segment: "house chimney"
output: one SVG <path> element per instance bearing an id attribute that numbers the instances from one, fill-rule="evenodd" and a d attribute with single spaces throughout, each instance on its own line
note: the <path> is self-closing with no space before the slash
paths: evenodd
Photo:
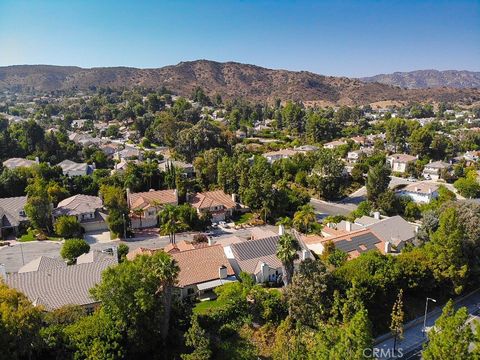
<path id="1" fill-rule="evenodd" d="M 430 187 L 428 190 L 428 194 L 432 194 L 432 190 Z"/>
<path id="2" fill-rule="evenodd" d="M 130 188 L 126 188 L 126 189 L 127 204 L 130 208 Z"/>
<path id="3" fill-rule="evenodd" d="M 215 244 L 215 243 L 212 237 L 210 236 L 207 237 L 208 241 L 208 246 L 211 246 Z"/>
<path id="4" fill-rule="evenodd" d="M 228 274 L 227 273 L 227 267 L 223 265 L 219 267 L 219 278 L 222 279 L 223 279 L 227 278 Z"/>
<path id="5" fill-rule="evenodd" d="M 269 278 L 269 267 L 266 263 L 262 262 L 261 267 L 261 282 L 267 282 Z"/>
<path id="6" fill-rule="evenodd" d="M 380 220 L 380 212 L 377 211 L 373 213 L 374 217 L 374 219 L 379 220 Z"/>
<path id="7" fill-rule="evenodd" d="M 236 203 L 237 201 L 237 197 L 235 193 L 232 193 L 231 195 L 232 201 Z"/>
<path id="8" fill-rule="evenodd" d="M 35 161 L 38 165 L 39 163 L 39 157 L 35 157 Z"/>
<path id="9" fill-rule="evenodd" d="M 285 235 L 285 228 L 283 224 L 280 224 L 278 230 L 279 237 L 280 236 Z"/>
<path id="10" fill-rule="evenodd" d="M 390 253 L 391 251 L 391 246 L 390 242 L 386 241 L 388 242 L 385 242 L 384 249 L 385 254 Z"/>
<path id="11" fill-rule="evenodd" d="M 347 232 L 351 232 L 352 231 L 351 227 L 351 223 L 350 221 L 346 221 L 345 224 L 346 230 Z"/>
<path id="12" fill-rule="evenodd" d="M 4 263 L 0 264 L 0 278 L 3 278 L 3 280 L 6 280 L 6 268 L 4 264 L 2 264 Z"/>
<path id="13" fill-rule="evenodd" d="M 302 249 L 302 261 L 307 260 L 305 259 L 309 258 L 308 251 L 306 249 Z"/>
<path id="14" fill-rule="evenodd" d="M 177 205 L 179 201 L 178 193 L 178 190 L 176 189 L 174 189 L 174 195 L 176 203 Z"/>

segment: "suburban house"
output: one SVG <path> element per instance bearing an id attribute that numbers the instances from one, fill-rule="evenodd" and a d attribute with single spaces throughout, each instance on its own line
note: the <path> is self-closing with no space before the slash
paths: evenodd
<path id="1" fill-rule="evenodd" d="M 123 159 L 128 160 L 132 160 L 137 159 L 142 160 L 143 155 L 142 151 L 136 148 L 130 146 L 126 146 L 123 150 L 117 151 L 115 152 L 114 157 L 115 160 L 119 161 Z"/>
<path id="2" fill-rule="evenodd" d="M 185 174 L 186 177 L 190 178 L 194 176 L 194 168 L 192 164 L 187 163 L 180 161 L 168 159 L 159 162 L 158 165 L 159 170 L 163 172 L 169 171 L 173 166 L 177 171 L 178 169 L 181 173 Z"/>
<path id="3" fill-rule="evenodd" d="M 372 216 L 363 216 L 354 220 L 354 222 L 344 220 L 337 224 L 328 224 L 322 230 L 323 237 L 314 241 L 310 241 L 310 244 L 315 243 L 323 243 L 324 241 L 341 239 L 347 235 L 351 235 L 363 230 L 370 230 L 382 243 L 377 245 L 384 250 L 388 248 L 389 251 L 382 251 L 386 253 L 393 251 L 400 251 L 407 243 L 411 243 L 415 238 L 417 229 L 415 225 L 411 224 L 400 216 L 386 217 L 381 217 L 379 212 L 375 212 Z M 351 251 L 356 257 L 362 250 L 361 243 L 357 241 L 358 249 L 354 249 L 350 247 Z M 318 251 L 318 247 L 314 249 L 310 246 L 308 247 L 313 251 Z"/>
<path id="4" fill-rule="evenodd" d="M 364 154 L 366 156 L 373 154 L 373 149 L 371 148 L 361 148 L 363 149 L 354 150 L 347 153 L 347 161 L 350 163 L 354 164 L 358 162 Z"/>
<path id="5" fill-rule="evenodd" d="M 306 154 L 310 152 L 314 152 L 319 150 L 320 149 L 316 146 L 312 145 L 304 145 L 296 147 L 294 149 L 297 153 L 301 153 Z"/>
<path id="6" fill-rule="evenodd" d="M 171 243 L 167 245 L 163 248 L 164 251 L 170 254 L 172 254 L 178 252 L 196 249 L 203 247 L 214 245 L 210 239 L 208 243 L 206 242 L 197 242 L 197 243 L 184 240 L 181 241 L 177 243 Z"/>
<path id="7" fill-rule="evenodd" d="M 404 173 L 406 172 L 408 164 L 416 161 L 417 157 L 411 155 L 405 154 L 394 154 L 387 157 L 386 160 L 393 172 Z"/>
<path id="8" fill-rule="evenodd" d="M 324 144 L 323 147 L 326 149 L 334 149 L 336 148 L 348 144 L 345 141 L 341 140 L 336 140 Z"/>
<path id="9" fill-rule="evenodd" d="M 130 211 L 131 226 L 134 228 L 144 228 L 157 226 L 158 222 L 157 214 L 161 207 L 168 204 L 173 205 L 178 205 L 178 193 L 176 189 L 164 190 L 152 190 L 145 192 L 132 193 L 128 188 L 127 190 L 127 201 Z"/>
<path id="10" fill-rule="evenodd" d="M 439 186 L 437 184 L 429 182 L 418 182 L 416 183 L 410 184 L 396 193 L 399 195 L 408 196 L 416 203 L 428 203 L 432 200 L 438 198 L 438 190 Z"/>
<path id="11" fill-rule="evenodd" d="M 264 153 L 263 155 L 267 160 L 270 164 L 278 160 L 282 159 L 286 159 L 291 157 L 298 153 L 297 152 L 297 151 L 290 149 L 283 149 L 281 150 Z"/>
<path id="12" fill-rule="evenodd" d="M 283 270 L 282 262 L 276 257 L 277 248 L 280 235 L 276 235 L 263 238 L 258 238 L 240 242 L 236 242 L 224 247 L 225 253 L 236 274 L 239 275 L 242 271 L 253 275 L 257 283 L 272 282 L 277 282 L 281 281 Z M 301 261 L 311 257 L 310 251 L 304 245 L 302 241 L 299 241 L 302 249 L 298 251 L 299 258 L 296 262 L 296 266 Z M 282 229 L 279 233 L 283 234 Z"/>
<path id="13" fill-rule="evenodd" d="M 53 218 L 56 219 L 61 216 L 75 216 L 78 220 L 85 232 L 100 231 L 104 231 L 108 230 L 108 225 L 106 221 L 107 215 L 106 211 L 103 207 L 103 203 L 100 197 L 94 196 L 79 194 L 60 201 L 53 211 Z"/>
<path id="14" fill-rule="evenodd" d="M 463 159 L 465 159 L 467 166 L 470 166 L 476 163 L 477 163 L 480 158 L 480 151 L 468 151 L 463 154 Z"/>
<path id="15" fill-rule="evenodd" d="M 65 160 L 61 162 L 56 165 L 62 168 L 62 170 L 63 174 L 69 176 L 69 177 L 91 175 L 95 169 L 95 165 L 90 165 L 86 163 L 79 163 L 69 160 Z"/>
<path id="16" fill-rule="evenodd" d="M 221 245 L 214 245 L 212 246 L 205 246 L 193 249 L 171 253 L 171 255 L 176 261 L 180 269 L 177 286 L 179 288 L 181 298 L 195 295 L 201 298 L 213 298 L 212 289 L 229 282 L 237 281 L 235 274 L 225 254 Z"/>
<path id="17" fill-rule="evenodd" d="M 221 245 L 214 245 L 202 244 L 203 246 L 188 248 L 181 250 L 177 248 L 178 251 L 170 251 L 168 252 L 176 261 L 180 269 L 177 286 L 178 291 L 181 298 L 193 296 L 197 296 L 201 299 L 210 299 L 216 296 L 211 292 L 216 287 L 230 282 L 237 281 L 235 274 L 225 254 Z M 171 250 L 170 245 L 163 249 L 153 249 L 139 248 L 127 254 L 127 259 L 132 260 L 139 255 L 151 255 L 158 251 Z"/>
<path id="18" fill-rule="evenodd" d="M 449 163 L 442 161 L 437 161 L 435 162 L 431 162 L 425 165 L 422 174 L 425 179 L 432 180 L 436 180 L 440 179 L 445 171 L 450 171 L 452 167 Z"/>
<path id="19" fill-rule="evenodd" d="M 0 238 L 4 238 L 9 235 L 17 235 L 18 233 L 19 226 L 28 222 L 28 219 L 25 212 L 24 208 L 28 199 L 25 195 L 20 197 L 0 198 Z"/>
<path id="20" fill-rule="evenodd" d="M 31 160 L 23 158 L 11 158 L 9 159 L 4 161 L 3 163 L 3 167 L 6 168 L 11 169 L 15 169 L 21 167 L 30 167 L 39 163 L 39 159 L 37 157 L 36 160 Z"/>
<path id="21" fill-rule="evenodd" d="M 3 276 L 6 284 L 11 287 L 25 294 L 33 304 L 35 306 L 42 306 L 45 310 L 50 311 L 60 308 L 67 305 L 76 305 L 84 307 L 88 311 L 92 311 L 98 306 L 98 302 L 91 297 L 90 289 L 100 282 L 102 272 L 109 267 L 114 266 L 119 262 L 116 254 L 111 255 L 95 251 L 81 256 L 77 260 L 77 264 L 68 266 L 63 261 L 51 258 L 40 257 L 25 265 L 16 273 L 6 274 L 4 265 L 0 265 L 0 276 Z"/>
<path id="22" fill-rule="evenodd" d="M 221 190 L 217 190 L 213 191 L 209 191 L 196 194 L 192 196 L 187 196 L 187 200 L 197 211 L 200 216 L 210 214 L 212 218 L 212 222 L 216 222 L 223 221 L 232 216 L 234 211 L 239 206 L 236 201 L 235 194 L 229 195 Z"/>
<path id="23" fill-rule="evenodd" d="M 94 146 L 98 146 L 101 144 L 102 140 L 100 139 L 95 137 L 95 138 L 88 134 L 82 133 L 78 133 L 74 132 L 69 135 L 69 139 L 79 145 L 81 145 L 85 147 Z"/>

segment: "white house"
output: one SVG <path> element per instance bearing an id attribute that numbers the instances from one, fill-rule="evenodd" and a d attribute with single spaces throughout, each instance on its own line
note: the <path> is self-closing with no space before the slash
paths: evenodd
<path id="1" fill-rule="evenodd" d="M 401 195 L 408 196 L 416 203 L 428 203 L 432 200 L 438 198 L 438 190 L 439 186 L 433 183 L 429 182 L 420 182 L 418 183 L 413 183 L 409 185 L 397 192 L 397 194 Z"/>
<path id="2" fill-rule="evenodd" d="M 387 157 L 387 162 L 392 170 L 393 172 L 397 172 L 402 173 L 406 172 L 407 167 L 409 163 L 414 163 L 417 159 L 416 157 L 411 155 L 405 154 L 394 154 Z"/>

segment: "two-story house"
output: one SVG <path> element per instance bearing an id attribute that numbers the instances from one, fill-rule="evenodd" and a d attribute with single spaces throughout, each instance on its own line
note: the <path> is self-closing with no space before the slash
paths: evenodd
<path id="1" fill-rule="evenodd" d="M 102 231 L 108 230 L 108 225 L 106 221 L 107 213 L 103 206 L 101 198 L 94 196 L 79 194 L 63 200 L 59 203 L 52 213 L 54 220 L 55 220 L 61 216 L 75 216 L 84 230 L 85 232 Z"/>
<path id="2" fill-rule="evenodd" d="M 168 204 L 173 205 L 178 205 L 178 193 L 176 189 L 162 190 L 151 190 L 147 192 L 132 193 L 128 188 L 127 191 L 127 201 L 130 211 L 131 228 L 143 228 L 154 227 L 158 225 L 158 211 L 164 206 Z"/>
<path id="3" fill-rule="evenodd" d="M 445 172 L 451 171 L 452 165 L 446 162 L 442 161 L 434 161 L 436 162 L 431 162 L 425 165 L 422 174 L 425 179 L 432 180 L 437 180 L 441 178 Z"/>
<path id="4" fill-rule="evenodd" d="M 408 164 L 416 161 L 417 157 L 411 155 L 405 154 L 394 154 L 389 156 L 388 156 L 386 160 L 393 172 L 404 173 L 406 172 Z"/>
<path id="5" fill-rule="evenodd" d="M 27 200 L 26 196 L 17 197 L 0 198 L 0 238 L 4 238 L 9 235 L 17 235 L 19 228 L 22 224 L 26 224 L 28 221 L 24 208 L 26 204 Z"/>
<path id="6" fill-rule="evenodd" d="M 212 222 L 216 222 L 223 221 L 228 218 L 231 217 L 235 209 L 237 209 L 238 205 L 235 198 L 235 194 L 229 195 L 221 190 L 217 190 L 213 191 L 209 191 L 200 193 L 188 197 L 188 202 L 196 209 L 198 214 L 201 215 L 210 214 L 212 218 Z"/>

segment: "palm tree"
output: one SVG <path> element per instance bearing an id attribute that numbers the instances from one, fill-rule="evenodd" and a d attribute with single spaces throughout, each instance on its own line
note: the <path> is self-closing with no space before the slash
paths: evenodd
<path id="1" fill-rule="evenodd" d="M 316 217 L 313 206 L 306 204 L 301 207 L 294 215 L 293 222 L 294 227 L 299 231 L 306 233 L 310 232 L 312 224 L 316 222 Z"/>
<path id="2" fill-rule="evenodd" d="M 283 268 L 283 277 L 284 285 L 286 286 L 290 283 L 293 276 L 294 268 L 294 260 L 299 258 L 297 251 L 300 250 L 300 246 L 297 240 L 290 234 L 285 234 L 280 237 L 277 246 L 277 250 L 276 255 L 278 259 L 282 262 Z"/>
<path id="3" fill-rule="evenodd" d="M 178 207 L 173 205 L 166 205 L 158 214 L 160 221 L 160 232 L 165 235 L 168 235 L 171 243 L 174 244 L 175 242 L 175 235 L 177 232 L 186 228 L 186 224 L 182 221 Z"/>
<path id="4" fill-rule="evenodd" d="M 155 294 L 162 294 L 163 312 L 164 312 L 161 323 L 161 333 L 162 341 L 165 343 L 168 333 L 171 310 L 172 298 L 172 291 L 177 281 L 179 270 L 179 268 L 176 262 L 172 257 L 165 253 L 160 251 L 155 253 L 152 257 L 155 265 L 153 269 L 156 278 L 159 279 L 159 285 Z"/>

